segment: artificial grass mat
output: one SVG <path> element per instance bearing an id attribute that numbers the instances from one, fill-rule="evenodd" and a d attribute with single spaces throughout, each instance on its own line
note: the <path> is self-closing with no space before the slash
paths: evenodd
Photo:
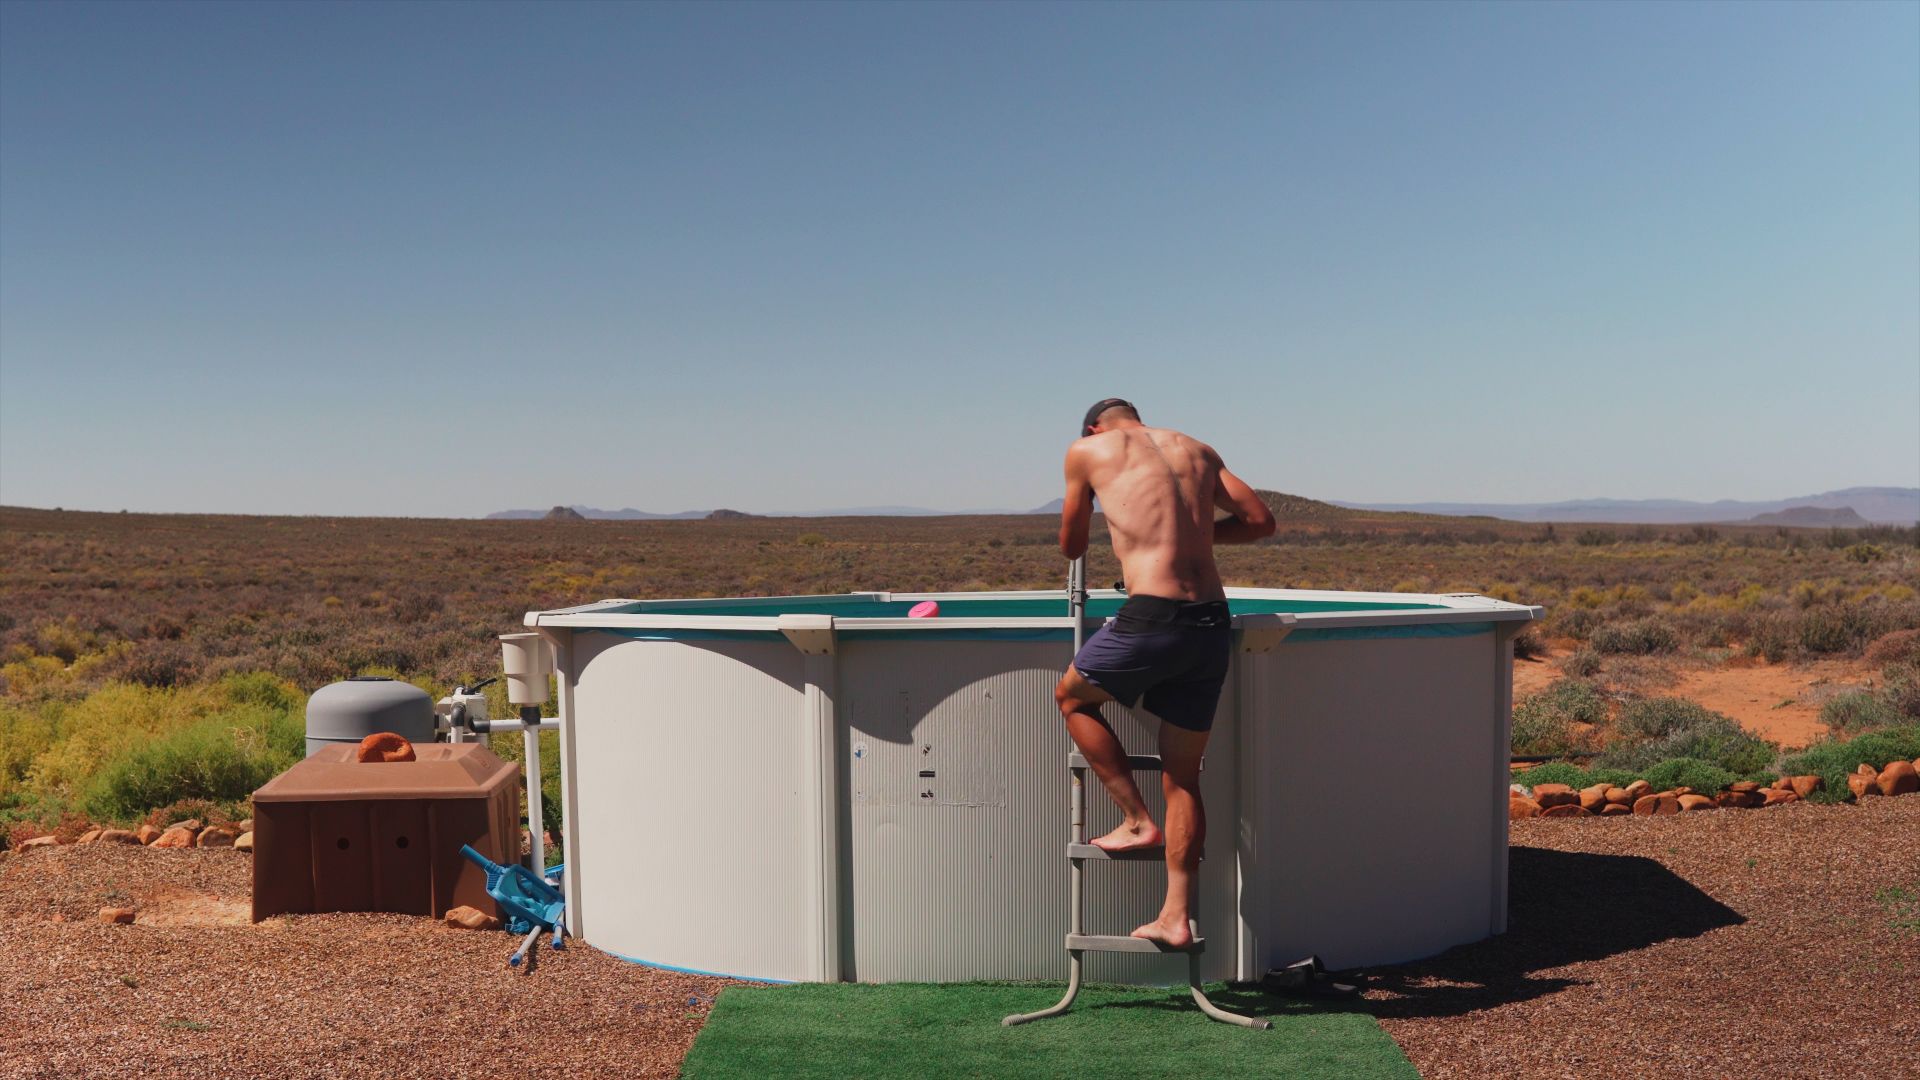
<path id="1" fill-rule="evenodd" d="M 731 986 L 722 992 L 682 1068 L 685 1080 L 770 1076 L 843 1080 L 886 1077 L 1266 1077 L 1418 1080 L 1418 1075 L 1396 1044 L 1357 1003 L 1303 1002 L 1248 989 L 1206 988 L 1217 1005 L 1273 1021 L 1271 1031 L 1250 1030 L 1209 1020 L 1198 1011 L 1184 987 L 1165 989 L 1096 985 L 1085 988 L 1068 1014 L 1012 1028 L 1000 1025 L 1005 1014 L 1038 1010 L 1057 1002 L 1064 984 L 992 982 L 957 984 L 805 984 L 771 987 Z"/>

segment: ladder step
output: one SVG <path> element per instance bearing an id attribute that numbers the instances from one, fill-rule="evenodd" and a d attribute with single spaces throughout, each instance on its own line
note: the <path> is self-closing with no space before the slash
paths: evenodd
<path id="1" fill-rule="evenodd" d="M 1071 859 L 1080 858 L 1119 861 L 1165 861 L 1165 846 L 1157 846 L 1133 849 L 1119 852 L 1110 852 L 1089 843 L 1069 843 L 1067 847 L 1067 857 Z"/>
<path id="2" fill-rule="evenodd" d="M 1186 948 L 1174 948 L 1152 940 L 1118 935 L 1099 935 L 1067 934 L 1065 940 L 1067 949 L 1108 952 L 1129 953 L 1195 954 L 1204 952 L 1205 938 L 1197 938 Z"/>
<path id="3" fill-rule="evenodd" d="M 1135 771 L 1159 771 L 1162 767 L 1161 757 L 1154 755 L 1139 755 L 1127 754 L 1129 767 Z M 1089 763 L 1081 753 L 1074 751 L 1069 754 L 1069 769 L 1091 768 Z"/>

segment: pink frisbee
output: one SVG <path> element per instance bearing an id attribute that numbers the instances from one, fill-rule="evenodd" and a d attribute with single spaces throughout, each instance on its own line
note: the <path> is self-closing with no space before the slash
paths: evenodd
<path id="1" fill-rule="evenodd" d="M 929 600 L 916 603 L 907 614 L 909 618 L 929 618 L 939 615 L 940 609 L 936 601 Z"/>

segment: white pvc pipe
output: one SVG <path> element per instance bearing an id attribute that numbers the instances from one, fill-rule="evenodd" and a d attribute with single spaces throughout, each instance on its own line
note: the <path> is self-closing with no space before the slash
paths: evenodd
<path id="1" fill-rule="evenodd" d="M 524 737 L 528 816 L 528 827 L 530 842 L 531 870 L 544 876 L 544 831 L 542 797 L 542 780 L 539 743 L 539 731 L 543 725 L 527 725 Z"/>

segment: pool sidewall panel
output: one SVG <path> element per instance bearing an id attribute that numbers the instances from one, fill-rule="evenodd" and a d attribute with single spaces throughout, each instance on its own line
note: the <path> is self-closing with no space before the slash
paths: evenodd
<path id="1" fill-rule="evenodd" d="M 779 981 L 815 978 L 819 936 L 812 923 L 819 836 L 809 804 L 813 791 L 801 766 L 809 759 L 803 656 L 782 637 L 758 641 L 633 641 L 609 634 L 575 632 L 571 644 L 573 723 L 566 728 L 575 775 L 570 794 L 578 811 L 567 861 L 579 864 L 579 934 L 599 948 L 649 962 Z"/>
<path id="2" fill-rule="evenodd" d="M 1505 636 L 1490 632 L 1460 637 L 1285 642 L 1248 671 L 1250 707 L 1244 722 L 1259 728 L 1243 777 L 1241 831 L 1243 948 L 1249 976 L 1313 953 L 1335 968 L 1403 962 L 1485 937 L 1498 922 L 1492 880 L 1503 863 L 1505 830 L 1485 792 L 1503 785 L 1504 758 L 1490 756 L 1490 726 L 1503 731 L 1495 655 Z"/>
<path id="3" fill-rule="evenodd" d="M 1070 660 L 1070 644 L 1046 642 L 964 641 L 928 645 L 909 641 L 842 640 L 839 651 L 839 720 L 847 731 L 842 771 L 850 872 L 844 912 L 844 977 L 865 981 L 1063 978 L 1067 967 L 1062 942 L 1069 925 L 1069 740 L 1053 699 L 1053 687 Z M 1230 827 L 1214 849 L 1222 855 L 1203 864 L 1201 924 L 1222 939 L 1203 961 L 1206 978 L 1225 978 L 1233 972 L 1234 880 L 1231 833 L 1235 744 L 1232 691 L 1228 686 L 1203 772 L 1202 795 Z M 1088 863 L 1086 931 L 1123 934 L 1156 915 L 1165 893 L 1162 863 Z M 1165 984 L 1185 978 L 1176 958 L 1089 954 L 1089 979 Z M 1155 753 L 1157 722 L 1111 704 L 1105 712 L 1130 752 Z M 1111 829 L 1120 817 L 1096 782 L 1088 790 L 1089 836 Z M 1165 818 L 1158 774 L 1142 773 L 1141 789 L 1157 819 Z"/>

